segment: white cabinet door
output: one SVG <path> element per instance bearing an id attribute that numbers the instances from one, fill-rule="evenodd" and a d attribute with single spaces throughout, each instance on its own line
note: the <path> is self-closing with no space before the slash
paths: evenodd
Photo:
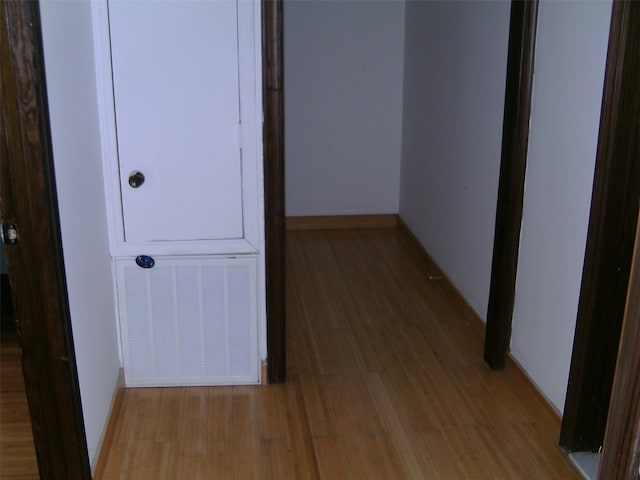
<path id="1" fill-rule="evenodd" d="M 146 242 L 243 238 L 242 174 L 239 132 L 240 117 L 238 58 L 237 2 L 228 0 L 167 1 L 110 0 L 108 4 L 118 151 L 125 242 Z M 135 171 L 144 174 L 144 182 L 136 188 L 130 187 L 129 178 Z"/>

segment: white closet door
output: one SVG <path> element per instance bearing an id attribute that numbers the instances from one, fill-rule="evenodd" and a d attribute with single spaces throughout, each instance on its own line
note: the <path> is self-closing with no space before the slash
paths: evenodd
<path id="1" fill-rule="evenodd" d="M 109 0 L 109 10 L 114 94 L 125 241 L 161 241 L 243 238 L 241 159 L 239 132 L 239 95 L 237 9 L 236 1 L 222 0 L 150 0 Z M 144 175 L 144 182 L 136 188 L 130 187 L 129 178 L 136 170 Z"/>

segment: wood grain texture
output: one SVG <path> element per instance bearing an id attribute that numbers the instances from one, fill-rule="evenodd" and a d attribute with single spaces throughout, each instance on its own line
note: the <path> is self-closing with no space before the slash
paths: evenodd
<path id="1" fill-rule="evenodd" d="M 637 221 L 636 226 L 635 241 L 624 317 L 606 429 L 599 478 L 609 480 L 636 479 L 640 478 L 640 359 L 640 294 L 640 233 Z M 623 123 L 621 127 L 627 126 L 626 133 L 622 133 L 626 147 L 626 156 L 635 155 L 635 164 L 640 152 L 640 95 L 638 91 L 638 79 L 640 77 L 640 5 L 634 2 L 615 2 L 612 23 L 612 30 L 620 40 L 626 37 L 624 68 L 625 76 L 621 97 L 625 114 L 618 116 Z M 630 199 L 637 206 L 638 197 Z M 635 132 L 627 127 L 635 124 Z"/>
<path id="2" fill-rule="evenodd" d="M 377 215 L 349 215 L 327 216 L 308 216 L 286 217 L 286 230 L 306 230 L 329 229 L 345 229 L 368 228 L 395 228 L 398 224 L 398 214 L 379 214 Z"/>
<path id="3" fill-rule="evenodd" d="M 511 1 L 511 14 L 508 53 L 501 159 L 491 275 L 484 354 L 485 361 L 494 370 L 504 370 L 511 339 L 511 328 L 515 296 L 515 288 L 522 219 L 525 175 L 527 158 L 535 55 L 535 43 L 537 27 L 538 0 Z"/>
<path id="4" fill-rule="evenodd" d="M 635 2 L 615 1 L 613 9 L 596 162 L 585 258 L 570 372 L 561 433 L 561 445 L 570 451 L 597 451 L 602 445 L 607 418 L 627 293 L 640 195 L 640 140 L 638 128 L 640 124 L 640 89 L 637 84 L 640 73 L 640 8 Z"/>
<path id="5" fill-rule="evenodd" d="M 18 339 L 16 334 L 3 333 L 0 340 L 0 479 L 10 479 L 23 480 L 39 478 L 38 467 L 33 439 L 32 430 L 23 377 Z"/>
<path id="6" fill-rule="evenodd" d="M 610 480 L 640 479 L 640 352 L 638 348 L 640 341 L 640 233 L 637 228 L 628 298 L 623 326 L 609 413 L 609 419 L 605 435 L 603 455 L 598 478 Z"/>
<path id="7" fill-rule="evenodd" d="M 22 362 L 40 474 L 44 478 L 64 478 L 87 479 L 91 477 L 74 354 L 62 253 L 48 114 L 38 2 L 0 2 L 0 53 L 1 57 L 0 84 L 2 111 L 0 133 L 3 153 L 1 161 L 0 195 L 3 218 L 19 226 L 19 243 L 7 249 L 7 259 L 22 352 Z"/>
<path id="8" fill-rule="evenodd" d="M 523 376 L 513 371 L 491 372 L 482 360 L 482 327 L 445 279 L 428 278 L 437 268 L 411 239 L 396 229 L 368 229 L 364 230 L 298 231 L 287 233 L 288 380 L 285 384 L 253 387 L 214 387 L 207 389 L 127 389 L 104 479 L 139 478 L 182 479 L 181 470 L 196 478 L 240 479 L 445 479 L 577 479 L 582 478 L 556 443 L 560 424 Z M 168 466 L 159 476 L 158 461 Z M 173 401 L 163 407 L 168 390 Z"/>
<path id="9" fill-rule="evenodd" d="M 270 383 L 280 383 L 286 380 L 286 328 L 285 285 L 285 229 L 284 144 L 283 33 L 283 0 L 262 0 L 263 56 L 263 104 L 264 120 L 263 134 L 265 213 L 266 300 L 267 306 L 267 329 L 268 379 Z"/>

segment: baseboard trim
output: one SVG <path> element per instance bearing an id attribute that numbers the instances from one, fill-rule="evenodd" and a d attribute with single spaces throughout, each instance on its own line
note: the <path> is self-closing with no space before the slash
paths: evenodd
<path id="1" fill-rule="evenodd" d="M 296 216 L 286 217 L 286 230 L 293 230 L 350 229 L 377 228 L 396 228 L 398 225 L 399 214 L 377 214 L 373 215 L 348 215 L 326 216 Z"/>
<path id="2" fill-rule="evenodd" d="M 432 277 L 441 279 L 441 286 L 453 302 L 463 307 L 464 317 L 473 331 L 484 339 L 486 325 L 446 275 L 432 258 L 418 239 L 401 217 L 398 217 L 398 227 L 410 243 L 412 243 L 420 253 L 427 266 L 428 274 Z M 507 370 L 511 371 L 515 375 L 521 377 L 522 381 L 531 386 L 539 401 L 550 415 L 551 414 L 559 430 L 561 423 L 561 415 L 556 408 L 533 381 L 515 358 L 514 360 L 510 352 L 507 357 Z"/>
<path id="3" fill-rule="evenodd" d="M 538 387 L 517 360 L 513 357 L 511 353 L 508 353 L 507 358 L 507 369 L 511 369 L 517 375 L 521 377 L 524 382 L 532 386 L 539 401 L 552 417 L 553 417 L 558 429 L 558 436 L 562 421 L 562 416 L 555 406 L 548 398 Z"/>
<path id="4" fill-rule="evenodd" d="M 102 479 L 104 475 L 109 454 L 112 447 L 116 424 L 119 417 L 123 401 L 125 389 L 125 384 L 124 371 L 121 367 L 119 374 L 116 391 L 113 398 L 110 411 L 109 416 L 100 447 L 98 457 L 93 474 L 94 479 Z"/>
<path id="5" fill-rule="evenodd" d="M 422 244 L 402 218 L 398 216 L 398 228 L 403 234 L 409 243 L 411 243 L 421 254 L 423 261 L 427 268 L 427 272 L 430 278 L 439 281 L 440 286 L 450 299 L 454 303 L 461 307 L 465 320 L 469 326 L 478 335 L 484 337 L 485 324 L 448 277 L 426 250 Z"/>

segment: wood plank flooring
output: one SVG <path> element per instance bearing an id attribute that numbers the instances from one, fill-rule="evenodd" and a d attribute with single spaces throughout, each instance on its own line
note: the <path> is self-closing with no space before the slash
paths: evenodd
<path id="1" fill-rule="evenodd" d="M 16 334 L 10 333 L 2 333 L 0 341 L 0 480 L 35 480 L 39 479 L 35 450 L 33 440 L 20 358 L 20 351 Z"/>
<path id="2" fill-rule="evenodd" d="M 397 479 L 577 479 L 582 478 L 558 446 L 559 423 L 522 375 L 512 370 L 493 374 L 482 361 L 482 326 L 445 280 L 434 278 L 441 275 L 397 229 L 306 231 L 287 232 L 288 382 L 283 385 L 255 387 L 128 389 L 124 397 L 103 479 L 117 479 L 341 479 L 388 480 Z"/>

